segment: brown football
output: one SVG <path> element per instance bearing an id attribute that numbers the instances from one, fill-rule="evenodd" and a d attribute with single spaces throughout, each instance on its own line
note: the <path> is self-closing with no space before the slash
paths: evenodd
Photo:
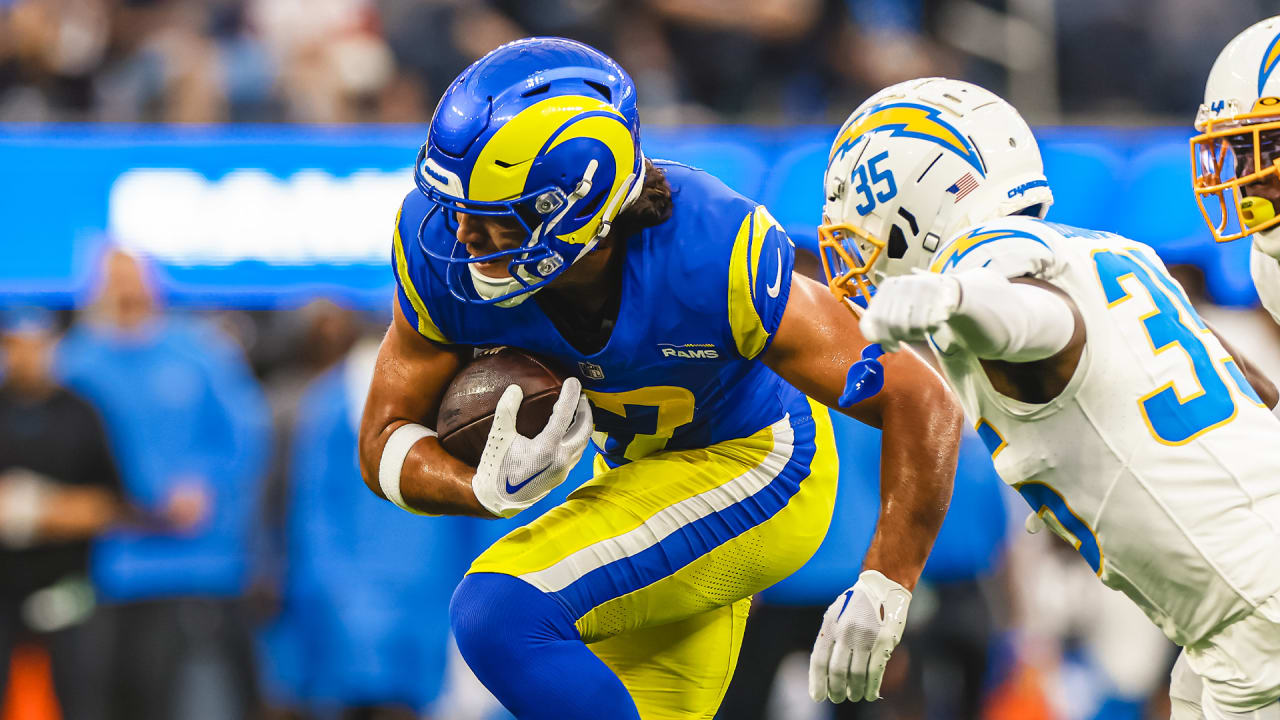
<path id="1" fill-rule="evenodd" d="M 534 437 L 544 428 L 559 394 L 564 376 L 549 363 L 519 349 L 505 346 L 482 351 L 454 377 L 445 391 L 438 413 L 437 431 L 440 443 L 447 452 L 472 465 L 477 464 L 484 449 L 498 401 L 506 388 L 516 383 L 523 389 L 523 400 L 517 415 L 516 430 L 527 437 Z"/>

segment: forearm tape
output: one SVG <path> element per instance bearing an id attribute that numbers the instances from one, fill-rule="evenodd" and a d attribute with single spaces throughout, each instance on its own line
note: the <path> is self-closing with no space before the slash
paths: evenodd
<path id="1" fill-rule="evenodd" d="M 1020 362 L 1030 362 L 1051 357 L 1067 346 L 1075 331 L 1075 315 L 1067 302 L 1060 296 L 1049 290 L 1031 285 L 1011 282 L 997 273 L 985 270 L 960 273 L 955 276 L 960 283 L 962 292 L 959 305 L 947 323 L 957 340 L 980 358 Z"/>
<path id="2" fill-rule="evenodd" d="M 427 437 L 436 437 L 436 432 L 421 425 L 409 423 L 401 426 L 394 431 L 385 443 L 379 466 L 379 484 L 386 499 L 402 509 L 414 514 L 429 515 L 408 505 L 403 498 L 400 487 L 402 470 L 406 459 L 413 446 L 419 441 Z"/>

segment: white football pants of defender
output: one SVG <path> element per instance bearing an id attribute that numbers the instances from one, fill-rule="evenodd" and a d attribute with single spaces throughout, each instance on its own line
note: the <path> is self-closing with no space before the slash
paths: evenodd
<path id="1" fill-rule="evenodd" d="M 1280 720 L 1280 594 L 1271 598 L 1251 614 L 1219 630 L 1200 642 L 1183 649 L 1171 674 L 1170 693 L 1173 720 Z"/>

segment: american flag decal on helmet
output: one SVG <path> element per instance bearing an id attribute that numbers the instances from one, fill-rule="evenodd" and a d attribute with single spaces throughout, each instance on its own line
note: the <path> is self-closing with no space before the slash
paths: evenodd
<path id="1" fill-rule="evenodd" d="M 967 171 L 962 177 L 946 189 L 947 192 L 955 195 L 955 202 L 959 202 L 971 192 L 978 187 L 978 183 L 973 174 Z"/>

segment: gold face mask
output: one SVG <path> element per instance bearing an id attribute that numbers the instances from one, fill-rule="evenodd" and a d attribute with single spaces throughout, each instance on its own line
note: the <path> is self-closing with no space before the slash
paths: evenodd
<path id="1" fill-rule="evenodd" d="M 832 223 L 828 221 L 818 227 L 820 254 L 824 272 L 830 291 L 839 300 L 850 300 L 864 308 L 871 300 L 875 287 L 870 277 L 870 271 L 886 248 L 886 243 L 857 226 L 845 223 Z"/>
<path id="2" fill-rule="evenodd" d="M 1280 97 L 1259 99 L 1254 111 L 1221 120 L 1208 120 L 1203 127 L 1203 132 L 1191 139 L 1193 189 L 1203 216 L 1217 243 L 1235 240 L 1280 224 L 1273 201 L 1263 195 L 1262 187 L 1275 188 L 1271 193 L 1280 203 Z"/>

